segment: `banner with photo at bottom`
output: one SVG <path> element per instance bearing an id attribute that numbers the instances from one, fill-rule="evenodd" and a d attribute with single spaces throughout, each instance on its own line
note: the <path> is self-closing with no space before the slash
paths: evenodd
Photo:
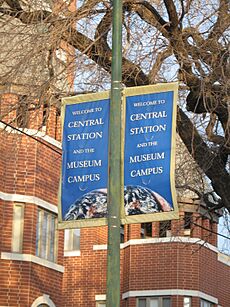
<path id="1" fill-rule="evenodd" d="M 123 134 L 124 142 L 123 146 L 124 202 L 121 213 L 123 224 L 130 223 L 140 223 L 164 220 L 178 219 L 178 208 L 176 198 L 175 181 L 174 177 L 175 167 L 176 110 L 178 90 L 178 83 L 169 83 L 167 84 L 161 84 L 130 88 L 125 88 L 123 92 L 123 121 L 124 125 Z"/>
<path id="2" fill-rule="evenodd" d="M 59 192 L 59 228 L 74 228 L 107 225 L 107 196 L 108 174 L 108 155 L 109 133 L 109 113 L 110 105 L 109 92 L 81 95 L 73 97 L 67 97 L 62 100 L 62 161 L 61 176 Z"/>

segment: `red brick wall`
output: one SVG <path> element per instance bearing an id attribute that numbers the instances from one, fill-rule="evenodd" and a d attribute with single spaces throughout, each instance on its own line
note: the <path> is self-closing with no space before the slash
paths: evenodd
<path id="1" fill-rule="evenodd" d="M 42 144 L 37 142 L 30 137 L 17 133 L 1 133 L 1 142 L 2 142 L 0 158 L 0 172 L 2 175 L 0 181 L 0 188 L 2 192 L 32 195 L 42 198 L 42 199 L 52 203 L 57 203 L 57 194 L 59 182 L 61 159 L 61 152 L 59 154 Z"/>
<path id="2" fill-rule="evenodd" d="M 61 158 L 60 154 L 56 153 L 46 146 L 29 137 L 19 133 L 0 131 L 1 144 L 0 149 L 0 191 L 11 194 L 18 194 L 38 197 L 53 204 L 57 204 L 57 195 L 58 189 Z M 4 306 L 19 307 L 29 307 L 37 297 L 47 293 L 56 305 L 61 307 L 62 273 L 56 271 L 40 265 L 24 261 L 13 261 L 0 259 L 0 305 Z M 36 241 L 37 206 L 35 204 L 25 203 L 24 210 L 24 215 L 23 254 L 30 254 L 35 255 Z M 13 202 L 0 200 L 0 218 L 1 222 L 0 235 L 0 252 L 11 252 L 12 225 L 13 213 Z M 7 111 L 11 105 L 16 102 L 17 97 L 13 95 L 7 95 L 2 97 L 1 102 L 1 112 Z M 57 262 L 63 265 L 63 231 L 60 230 Z M 42 118 L 42 109 L 37 115 L 30 115 L 37 118 L 29 128 L 36 129 L 41 126 Z M 55 129 L 47 128 L 48 132 L 51 137 L 60 137 L 60 129 L 58 134 Z M 50 127 L 54 127 L 56 122 L 56 117 L 50 116 Z M 15 114 L 14 110 L 4 119 L 10 122 Z"/>
<path id="3" fill-rule="evenodd" d="M 183 244 L 173 243 L 160 243 L 158 244 L 149 244 L 130 246 L 129 257 L 125 258 L 130 262 L 129 283 L 129 289 L 124 287 L 124 292 L 131 290 L 148 290 L 171 289 L 179 288 L 182 289 L 198 289 L 198 255 L 191 256 L 191 246 L 189 245 L 185 247 Z M 186 256 L 186 261 L 184 261 L 184 256 Z M 190 274 L 186 273 L 190 272 Z"/>
<path id="4" fill-rule="evenodd" d="M 200 290 L 206 293 L 212 293 L 213 296 L 216 297 L 218 296 L 217 281 L 216 277 L 219 264 L 217 261 L 217 253 L 214 252 L 205 248 L 201 248 L 199 252 L 200 254 L 200 273 L 199 271 L 200 279 L 200 285 L 199 283 Z"/>
<path id="5" fill-rule="evenodd" d="M 197 244 L 193 245 L 192 244 L 176 243 L 170 243 L 159 243 L 128 246 L 121 251 L 121 292 L 149 290 L 181 289 L 199 291 L 221 299 L 223 307 L 228 307 L 229 293 L 227 283 L 229 280 L 228 273 L 230 268 L 217 261 L 217 253 L 210 250 Z M 87 307 L 95 306 L 95 295 L 106 293 L 106 250 L 94 251 L 89 249 L 88 252 L 82 251 L 80 257 L 65 257 L 64 264 L 66 268 L 63 281 L 63 306 L 73 306 L 71 302 L 75 301 L 76 306 L 86 306 L 85 298 L 87 301 Z M 183 296 L 173 296 L 172 307 L 183 307 Z M 120 304 L 124 307 L 129 306 L 136 306 L 136 298 L 130 298 Z M 199 298 L 192 297 L 192 307 L 199 307 Z M 76 285 L 72 291 L 69 291 L 72 285 Z M 223 280 L 221 284 L 218 280 L 218 277 Z"/>
<path id="6" fill-rule="evenodd" d="M 1 306 L 22 307 L 27 307 L 31 306 L 33 302 L 37 297 L 41 296 L 45 293 L 50 295 L 51 300 L 54 302 L 57 307 L 63 307 L 60 303 L 61 299 L 61 293 L 62 273 L 55 272 L 54 270 L 48 269 L 39 265 L 27 262 L 15 261 L 1 260 L 1 266 L 0 270 L 1 274 L 0 301 Z"/>

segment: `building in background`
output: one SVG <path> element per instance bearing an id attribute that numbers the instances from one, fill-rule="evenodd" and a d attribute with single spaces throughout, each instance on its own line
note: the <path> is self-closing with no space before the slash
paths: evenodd
<path id="1" fill-rule="evenodd" d="M 30 110 L 21 112 L 20 108 L 13 109 L 6 119 L 8 123 L 18 114 L 17 128 L 26 134 L 1 124 L 0 141 L 0 259 L 0 306 L 17 307 L 40 307 L 44 306 L 57 307 L 104 307 L 106 303 L 106 279 L 107 227 L 100 227 L 57 231 L 57 199 L 61 159 L 60 113 L 54 108 L 50 110 L 48 119 L 44 120 L 47 115 L 45 105 L 36 115 Z M 176 220 L 132 225 L 121 227 L 121 307 L 230 307 L 230 302 L 230 258 L 217 250 L 217 226 L 219 217 L 217 213 L 208 214 L 200 202 L 190 197 L 185 198 L 179 194 L 180 219 Z M 2 114 L 21 99 L 15 93 L 1 93 L 0 112 Z M 22 121 L 27 121 L 26 129 L 19 128 Z"/>

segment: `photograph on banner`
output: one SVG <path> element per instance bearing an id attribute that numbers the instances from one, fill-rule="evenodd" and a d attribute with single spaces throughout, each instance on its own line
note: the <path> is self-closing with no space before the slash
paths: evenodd
<path id="1" fill-rule="evenodd" d="M 124 205 L 122 211 L 122 223 L 135 223 L 178 218 L 178 210 L 176 198 L 174 173 L 175 171 L 175 148 L 176 126 L 176 111 L 178 83 L 172 83 L 170 84 L 162 84 L 124 89 L 124 133 L 124 154 L 123 158 L 124 162 Z"/>
<path id="2" fill-rule="evenodd" d="M 109 113 L 110 103 L 108 91 L 102 93 L 81 95 L 62 99 L 62 162 L 61 177 L 59 193 L 59 228 L 66 228 L 81 227 L 105 225 L 107 216 L 107 196 L 108 174 L 108 154 L 109 132 Z"/>

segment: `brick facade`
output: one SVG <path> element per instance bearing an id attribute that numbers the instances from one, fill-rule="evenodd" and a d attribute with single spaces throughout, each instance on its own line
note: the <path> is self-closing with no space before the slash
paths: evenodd
<path id="1" fill-rule="evenodd" d="M 99 227 L 81 229 L 80 244 L 80 251 L 77 256 L 64 255 L 64 230 L 58 231 L 57 244 L 57 255 L 54 263 L 36 256 L 36 238 L 38 215 L 38 207 L 57 215 L 57 199 L 61 158 L 61 151 L 57 142 L 61 140 L 60 127 L 60 117 L 54 108 L 50 113 L 46 128 L 42 126 L 44 113 L 43 109 L 35 115 L 31 112 L 30 117 L 33 125 L 27 127 L 31 131 L 38 131 L 33 136 L 43 144 L 27 136 L 1 126 L 0 139 L 0 236 L 0 306 L 19 307 L 39 306 L 40 303 L 45 303 L 49 306 L 64 307 L 96 307 L 96 299 L 104 301 L 106 292 L 106 261 L 107 227 Z M 152 238 L 141 239 L 141 224 L 135 224 L 124 227 L 124 242 L 121 246 L 121 307 L 137 307 L 137 297 L 158 296 L 164 296 L 171 297 L 171 307 L 184 307 L 183 300 L 185 296 L 191 297 L 191 307 L 199 307 L 201 297 L 223 307 L 229 307 L 230 303 L 229 284 L 230 286 L 229 258 L 219 254 L 216 248 L 217 242 L 217 236 L 206 229 L 217 231 L 217 220 L 211 221 L 207 218 L 201 218 L 198 205 L 191 200 L 180 199 L 180 219 L 171 222 L 171 237 L 159 238 L 160 222 L 152 223 Z M 23 239 L 21 253 L 12 253 L 13 207 L 16 202 L 24 205 Z M 5 120 L 10 123 L 14 117 L 16 111 L 9 112 L 9 106 L 14 106 L 18 98 L 15 94 L 1 95 L 0 113 L 8 112 L 8 116 Z M 193 226 L 186 232 L 184 228 L 184 220 L 185 212 L 191 212 L 193 221 L 199 226 Z M 45 139 L 44 135 L 51 137 Z M 42 135 L 42 130 L 47 132 Z"/>

